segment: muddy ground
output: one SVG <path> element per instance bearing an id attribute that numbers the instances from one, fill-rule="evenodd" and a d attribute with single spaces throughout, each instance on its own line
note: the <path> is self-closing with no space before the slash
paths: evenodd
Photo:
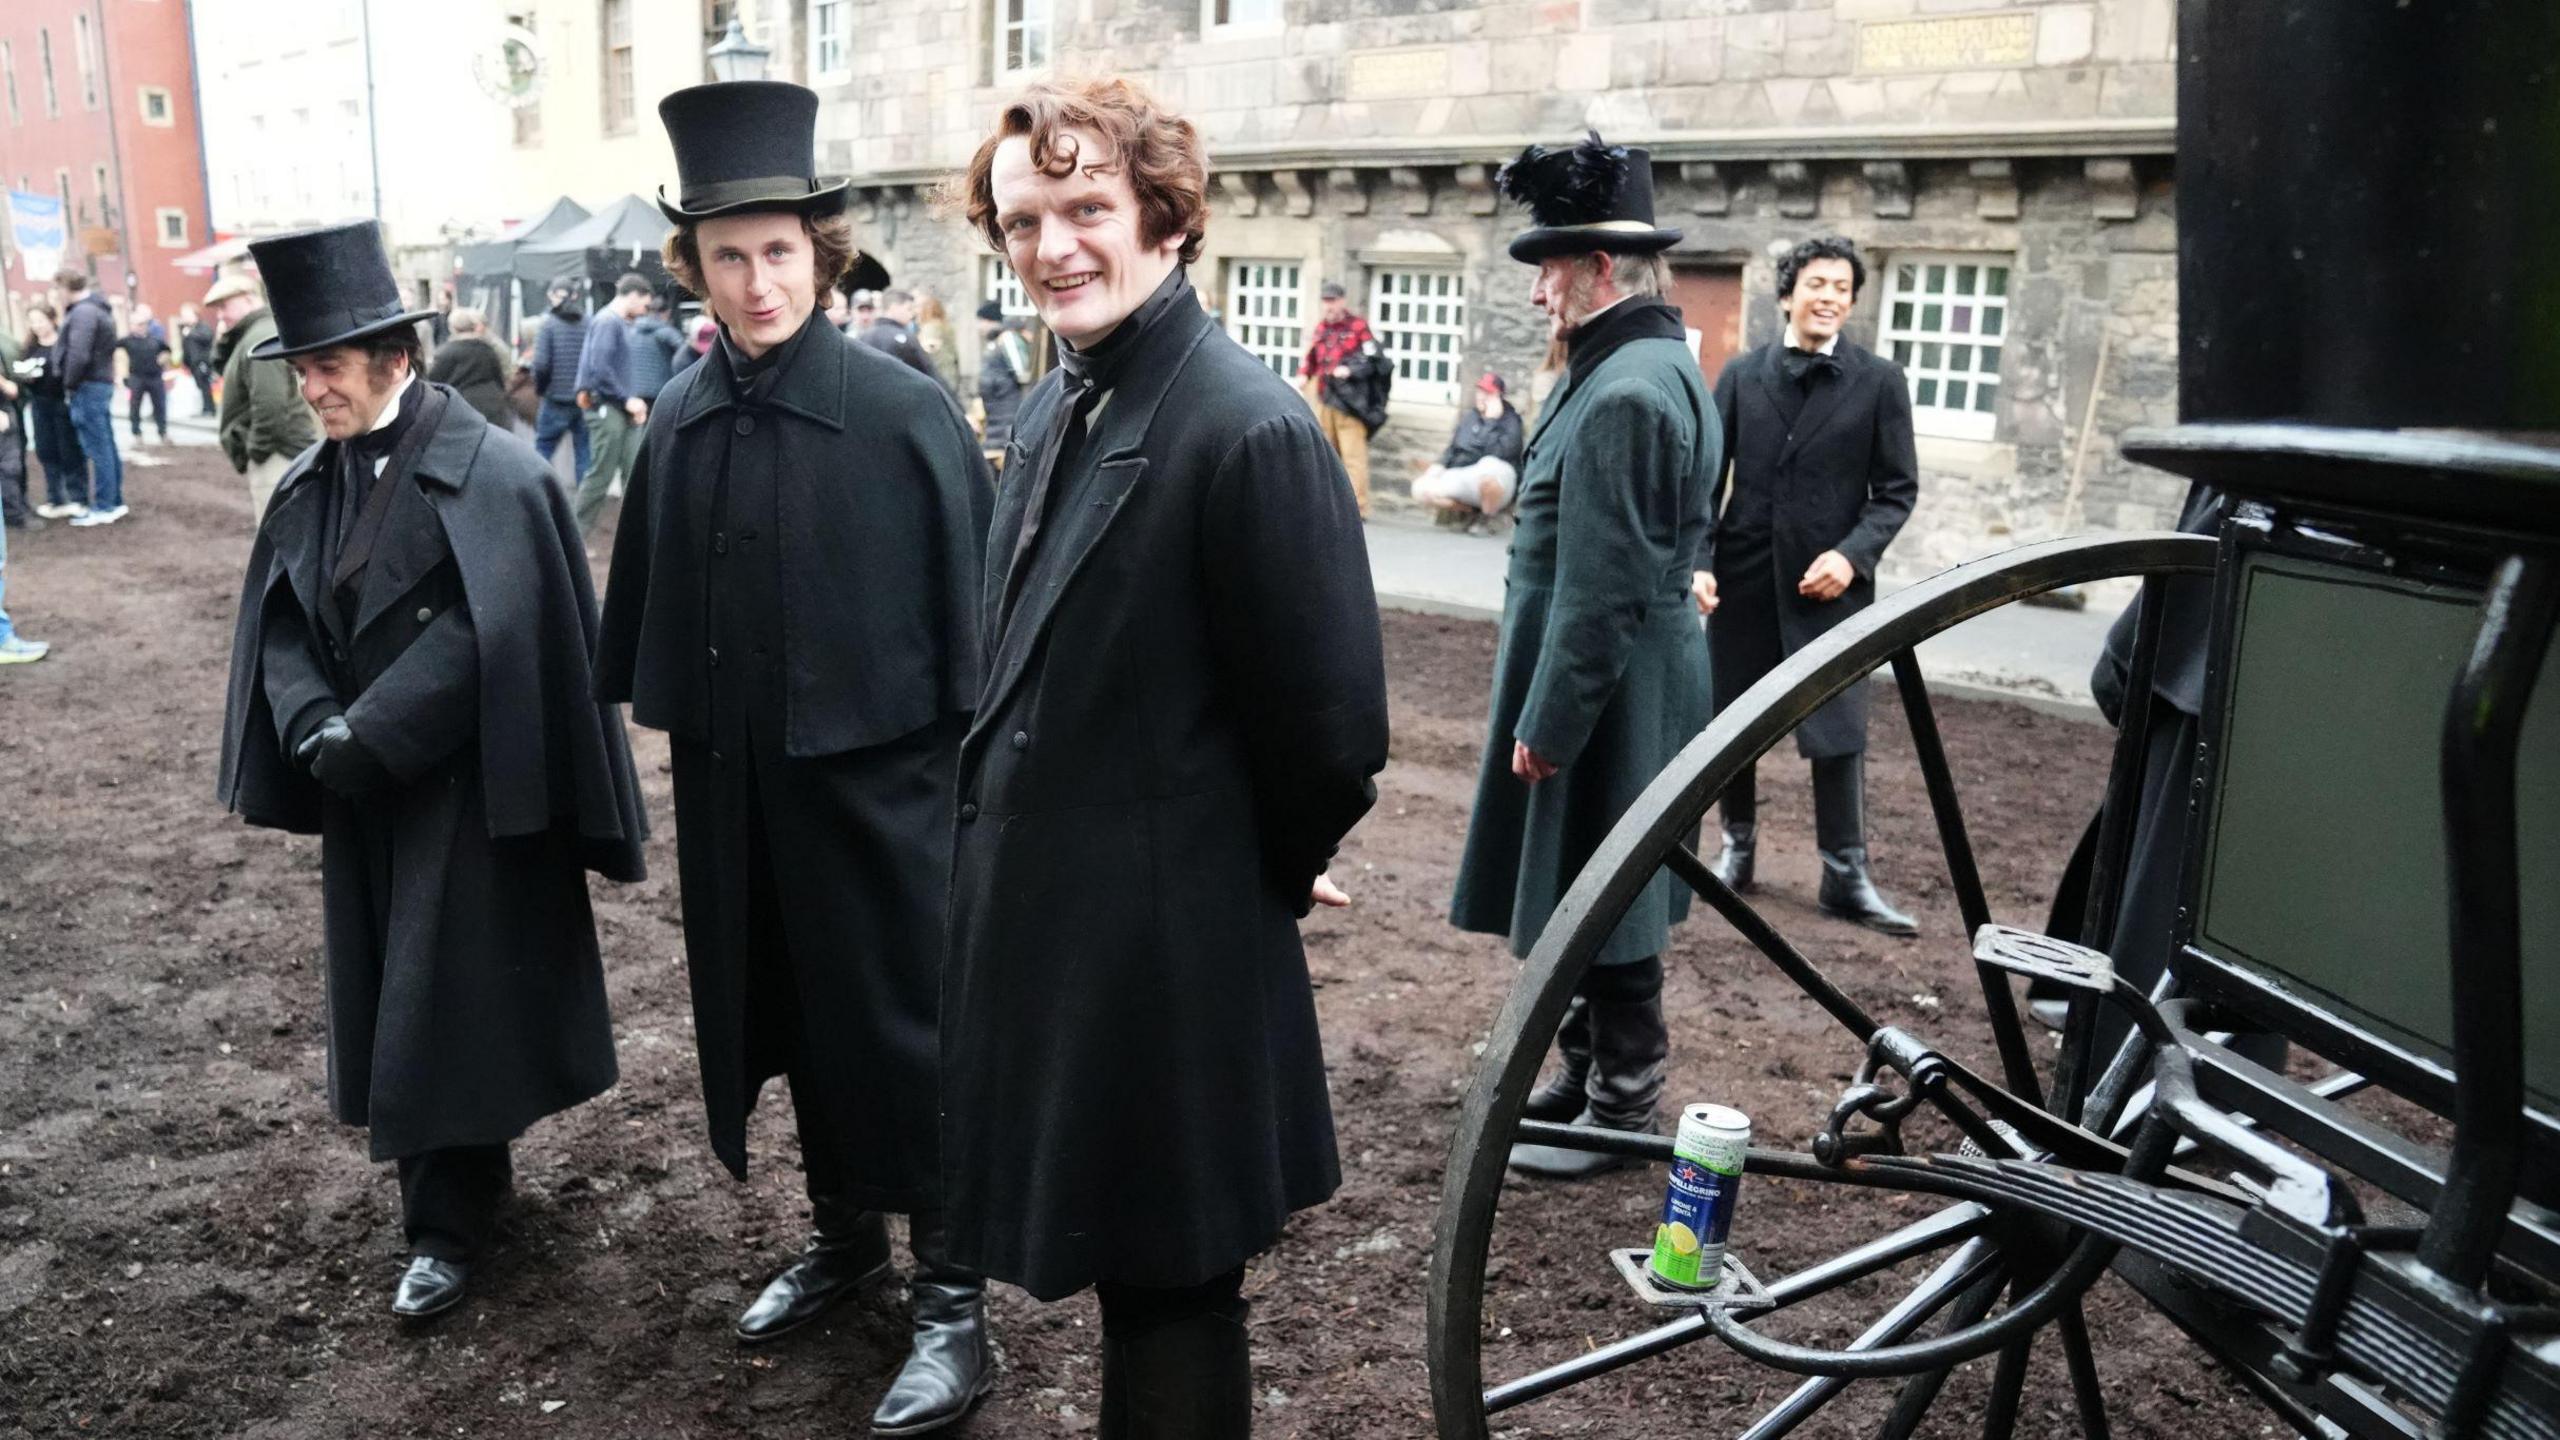
<path id="1" fill-rule="evenodd" d="M 727 1323 L 801 1238 L 806 1219 L 786 1108 L 777 1096 L 756 1119 L 754 1179 L 733 1185 L 704 1146 L 684 980 L 663 740 L 634 732 L 658 829 L 646 884 L 596 887 L 624 1078 L 606 1097 L 538 1126 L 520 1146 L 510 1237 L 462 1311 L 412 1332 L 384 1312 L 402 1254 L 395 1187 L 323 1106 L 316 843 L 246 828 L 211 801 L 231 613 L 249 532 L 244 489 L 208 448 L 130 474 L 131 520 L 108 529 L 13 534 L 7 598 L 23 629 L 57 645 L 45 663 L 0 672 L 0 1436 L 856 1436 L 903 1349 L 903 1295 L 894 1283 L 770 1350 L 742 1351 Z M 1479 623 L 1396 615 L 1386 620 L 1397 739 L 1378 805 L 1339 867 L 1357 908 L 1311 920 L 1307 936 L 1331 1064 L 1346 1184 L 1249 1271 L 1263 1436 L 1406 1437 L 1430 1432 L 1423 1349 L 1424 1279 L 1454 1106 L 1514 970 L 1500 940 L 1452 933 L 1441 919 L 1471 790 L 1493 630 Z M 1924 919 L 1923 941 L 1889 942 L 1817 917 L 1802 770 L 1790 755 L 1764 781 L 1766 911 L 1871 1009 L 1988 1062 L 1974 984 L 1900 719 L 1877 709 L 1873 839 L 1890 887 Z M 1716 921 L 1692 919 L 1670 961 L 1676 1100 L 1721 1099 L 1750 1111 L 1764 1143 L 1802 1146 L 1856 1061 L 1841 1035 Z M 1605 1246 L 1646 1243 L 1661 1177 L 1646 1171 L 1579 1188 L 1513 1187 L 1504 1204 L 1486 1334 L 1489 1375 L 1514 1376 L 1652 1323 L 1600 1259 Z M 1941 712 L 1995 907 L 2032 924 L 2100 783 L 2106 732 L 2011 706 L 1946 702 Z M 1501 1416 L 1500 1433 L 1523 1437 L 1732 1433 L 1788 1387 L 1705 1344 Z M 2100 1368 L 2119 1436 L 2260 1435 L 2263 1417 L 2110 1281 L 2093 1306 Z M 1097 1390 L 1095 1315 L 1088 1299 L 1043 1308 L 1007 1290 L 995 1298 L 1002 1387 L 960 1434 L 1023 1438 L 1090 1431 Z M 1770 1276 L 1922 1212 L 1920 1203 L 1755 1181 L 1734 1240 Z M 2076 1433 L 2057 1350 L 2038 1348 L 2021 1434 Z M 1880 1281 L 1776 1328 L 1837 1343 L 1891 1301 Z M 1974 1434 L 1987 1361 L 1957 1377 L 1926 1433 Z M 1803 1434 L 1861 1434 L 1890 1396 L 1856 1386 Z"/>

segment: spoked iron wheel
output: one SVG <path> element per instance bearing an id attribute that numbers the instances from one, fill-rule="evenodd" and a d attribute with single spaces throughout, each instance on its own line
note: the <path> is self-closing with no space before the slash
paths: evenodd
<path id="1" fill-rule="evenodd" d="M 1956 568 L 1868 608 L 1788 660 L 1721 714 L 1645 791 L 1572 886 L 1509 994 L 1460 1110 L 1443 1190 L 1431 1272 L 1428 1349 L 1441 1440 L 1487 1440 L 1494 1415 L 1709 1337 L 1803 1382 L 1753 1418 L 1693 1429 L 1765 1440 L 1792 1432 L 1860 1379 L 1899 1387 L 1875 1434 L 1907 1437 L 1927 1418 L 1954 1366 L 1996 1355 L 1979 1434 L 2011 1433 L 2034 1345 L 2050 1329 L 2067 1368 L 2082 1430 L 2103 1437 L 2109 1424 L 2079 1300 L 2115 1252 L 2096 1235 L 2007 1203 L 1957 1173 L 2032 1158 L 2095 1173 L 2158 1176 L 2169 1158 L 2168 1132 L 2147 1127 L 2129 1149 L 2102 1133 L 2140 1077 L 2095 1055 L 2098 993 L 2075 989 L 2053 1067 L 2038 1070 L 2011 979 L 2071 963 L 2032 935 L 2010 934 L 1976 962 L 1991 1054 L 1942 1055 L 1928 1038 L 1881 1024 L 1688 847 L 1723 788 L 1825 702 L 1889 665 L 1899 687 L 1964 927 L 1962 955 L 1994 920 L 1914 647 L 1969 619 L 2032 594 L 2111 578 L 2142 577 L 2152 597 L 2167 575 L 2211 573 L 2215 542 L 2190 535 L 2144 535 L 2054 540 Z M 1507 1150 L 1516 1139 L 1668 1162 L 1671 1138 L 1521 1121 L 1521 1109 L 1584 970 L 1640 891 L 1667 869 L 1849 1033 L 1867 1060 L 1842 1100 L 1810 1153 L 1752 1149 L 1745 1174 L 1904 1193 L 1901 1215 L 1923 1215 L 1779 1277 L 1746 1303 L 1655 1309 L 1659 1323 L 1533 1373 L 1489 1382 L 1483 1372 L 1489 1248 L 1503 1196 Z M 1776 1340 L 1789 1308 L 1908 1264 L 1926 1272 L 1844 1344 L 1823 1350 Z M 2118 741 L 2091 907 L 2113 911 L 2111 876 L 2120 875 L 2142 738 L 2137 721 Z M 1916 1108 L 1962 1145 L 1962 1156 L 1899 1157 L 1898 1124 Z M 2137 641 L 2134 694 L 2147 691 L 2155 633 Z M 1744 1181 L 1742 1209 L 1747 1228 L 1753 1183 Z"/>

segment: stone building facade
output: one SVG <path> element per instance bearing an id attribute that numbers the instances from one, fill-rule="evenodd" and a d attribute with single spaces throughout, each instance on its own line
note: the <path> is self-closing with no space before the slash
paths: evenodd
<path id="1" fill-rule="evenodd" d="M 1526 378 L 1547 351 L 1543 319 L 1527 305 L 1530 272 L 1503 251 L 1523 220 L 1494 193 L 1493 171 L 1530 140 L 1562 144 L 1587 129 L 1652 150 L 1660 218 L 1687 231 L 1673 254 L 1678 294 L 1710 378 L 1734 350 L 1778 334 L 1773 255 L 1808 233 L 1847 234 L 1871 257 L 1852 337 L 1903 358 L 1912 380 L 1924 475 L 1921 508 L 1889 563 L 1906 575 L 2056 532 L 2168 524 L 2182 487 L 2118 460 L 2113 439 L 2125 427 L 2175 418 L 2174 25 L 2172 0 L 2057 0 L 1989 8 L 1974 0 L 807 0 L 800 76 L 822 94 L 820 168 L 854 176 L 858 230 L 898 278 L 957 303 L 1022 297 L 982 242 L 928 204 L 933 183 L 963 164 L 1006 96 L 1032 77 L 1118 72 L 1138 78 L 1201 125 L 1211 147 L 1215 213 L 1196 280 L 1240 340 L 1285 370 L 1311 333 L 1319 284 L 1340 279 L 1400 362 L 1392 418 L 1374 465 L 1381 495 L 1444 443 L 1465 389 L 1484 368 Z"/>

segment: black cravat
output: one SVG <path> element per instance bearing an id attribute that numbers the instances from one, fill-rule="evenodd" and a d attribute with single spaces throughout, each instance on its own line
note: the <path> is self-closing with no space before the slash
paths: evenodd
<path id="1" fill-rule="evenodd" d="M 1189 303 L 1192 292 L 1183 269 L 1177 265 L 1155 292 L 1101 342 L 1084 351 L 1061 343 L 1057 351 L 1064 393 L 1043 431 L 1032 437 L 1017 429 L 1016 440 L 1025 441 L 1021 453 L 1027 487 L 1022 521 L 1008 566 L 998 617 L 998 636 L 1009 624 L 1030 564 L 1030 556 L 1043 523 L 1052 485 L 1059 471 L 1069 466 L 1082 443 L 1087 419 L 1102 395 L 1116 387 L 1140 336 L 1178 302 Z"/>
<path id="2" fill-rule="evenodd" d="M 1787 379 L 1799 385 L 1805 384 L 1810 375 L 1821 372 L 1838 373 L 1840 364 L 1834 355 L 1791 347 L 1786 347 L 1781 360 Z"/>

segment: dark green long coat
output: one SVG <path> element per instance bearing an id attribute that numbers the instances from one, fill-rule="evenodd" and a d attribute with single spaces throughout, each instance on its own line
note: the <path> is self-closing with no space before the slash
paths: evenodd
<path id="1" fill-rule="evenodd" d="M 1688 600 L 1689 560 L 1708 525 L 1714 480 L 1721 468 L 1721 430 L 1673 308 L 1630 300 L 1577 334 L 1568 375 L 1540 418 L 1525 457 L 1483 764 L 1452 906 L 1452 922 L 1463 930 L 1509 935 L 1515 955 L 1527 955 L 1565 892 L 1616 821 L 1709 717 L 1706 638 Z M 1644 890 L 1594 963 L 1627 963 L 1660 953 L 1688 904 L 1688 892 L 1666 874 Z M 1533 787 L 1511 773 L 1515 739 L 1562 768 Z"/>

